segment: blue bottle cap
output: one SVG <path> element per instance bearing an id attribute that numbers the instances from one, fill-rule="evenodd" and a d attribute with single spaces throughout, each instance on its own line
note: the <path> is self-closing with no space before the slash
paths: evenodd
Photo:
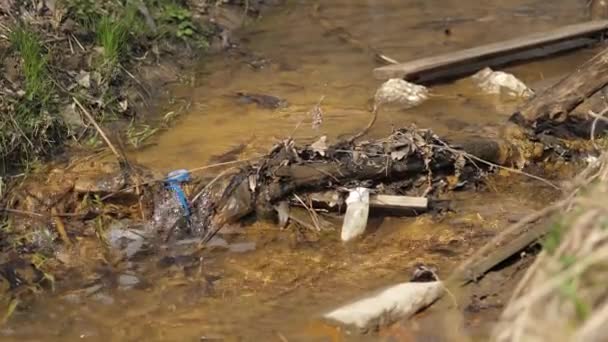
<path id="1" fill-rule="evenodd" d="M 171 172 L 167 175 L 166 181 L 170 183 L 181 183 L 190 181 L 190 174 L 188 170 L 184 169 L 178 169 L 180 170 L 175 170 Z"/>

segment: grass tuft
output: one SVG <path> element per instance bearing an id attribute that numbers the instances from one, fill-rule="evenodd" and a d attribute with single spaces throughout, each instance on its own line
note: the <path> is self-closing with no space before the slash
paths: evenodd
<path id="1" fill-rule="evenodd" d="M 14 50 L 19 54 L 22 60 L 22 68 L 25 79 L 25 90 L 27 100 L 37 102 L 41 105 L 46 105 L 50 99 L 51 95 L 50 89 L 51 83 L 48 73 L 46 54 L 38 36 L 31 30 L 23 26 L 18 26 L 12 32 L 10 36 L 10 40 Z"/>
<path id="2" fill-rule="evenodd" d="M 45 154 L 55 145 L 54 141 L 62 134 L 62 122 L 55 117 L 51 115 L 55 108 L 54 100 L 55 96 L 55 89 L 48 68 L 47 53 L 38 35 L 28 27 L 23 25 L 14 27 L 9 37 L 13 53 L 19 57 L 23 80 L 23 95 L 10 104 L 6 113 L 0 117 L 0 164 L 7 165 L 23 165 L 27 167 L 26 163 L 35 159 L 36 155 Z"/>
<path id="3" fill-rule="evenodd" d="M 108 16 L 102 16 L 97 25 L 97 39 L 98 43 L 103 49 L 103 53 L 102 70 L 108 74 L 111 74 L 119 63 L 124 57 L 127 45 L 129 29 L 126 20 L 122 19 L 118 19 Z"/>

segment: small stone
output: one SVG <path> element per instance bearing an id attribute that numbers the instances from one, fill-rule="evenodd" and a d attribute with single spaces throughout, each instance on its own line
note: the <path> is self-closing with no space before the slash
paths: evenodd
<path id="1" fill-rule="evenodd" d="M 84 88 L 89 89 L 91 86 L 91 76 L 89 72 L 84 72 L 86 71 L 81 70 L 79 74 L 79 75 L 76 76 L 76 80 L 79 85 Z"/>
<path id="2" fill-rule="evenodd" d="M 112 305 L 114 302 L 114 298 L 106 294 L 102 293 L 97 293 L 91 297 L 93 299 L 103 304 L 108 305 Z"/>
<path id="3" fill-rule="evenodd" d="M 125 287 L 131 287 L 136 285 L 140 283 L 140 281 L 136 276 L 128 274 L 123 274 L 118 277 L 118 282 L 120 286 Z"/>
<path id="4" fill-rule="evenodd" d="M 59 113 L 65 124 L 72 129 L 76 129 L 78 128 L 85 127 L 85 124 L 82 118 L 76 109 L 75 104 L 71 103 L 73 104 L 66 105 Z"/>
<path id="5" fill-rule="evenodd" d="M 229 250 L 234 253 L 243 253 L 251 251 L 254 251 L 256 248 L 256 243 L 254 242 L 244 242 L 242 243 L 236 243 L 229 245 Z"/>

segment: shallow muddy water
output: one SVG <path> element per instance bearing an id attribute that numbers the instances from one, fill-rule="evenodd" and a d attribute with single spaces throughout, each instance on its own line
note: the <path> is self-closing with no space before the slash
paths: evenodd
<path id="1" fill-rule="evenodd" d="M 17 312 L 0 333 L 1 341 L 194 341 L 205 340 L 250 341 L 325 341 L 345 339 L 338 331 L 314 322 L 318 314 L 375 288 L 408 279 L 412 266 L 419 262 L 436 266 L 442 277 L 493 234 L 532 209 L 543 206 L 555 194 L 532 180 L 511 176 L 497 176 L 490 179 L 488 189 L 477 193 L 457 193 L 450 195 L 454 212 L 437 217 L 427 214 L 416 217 L 374 217 L 363 240 L 342 246 L 337 230 L 318 234 L 290 229 L 282 231 L 268 221 L 245 225 L 198 259 L 169 265 L 162 255 L 151 255 L 111 269 L 113 282 L 96 280 L 86 284 L 71 284 L 67 279 L 52 296 L 46 296 L 27 310 Z M 372 78 L 372 69 L 378 66 L 371 57 L 327 32 L 311 14 L 312 4 L 307 1 L 294 2 L 269 12 L 239 35 L 244 46 L 256 55 L 209 58 L 201 63 L 195 86 L 174 88 L 175 96 L 192 103 L 168 131 L 155 138 L 154 145 L 131 155 L 141 164 L 162 171 L 203 166 L 214 156 L 244 144 L 235 157 L 248 158 L 265 152 L 272 144 L 291 134 L 302 143 L 325 133 L 331 139 L 360 130 L 369 121 L 368 103 L 380 82 Z M 585 20 L 584 1 L 452 1 L 341 0 L 324 3 L 320 14 L 393 58 L 401 61 L 514 37 Z M 434 95 L 426 104 L 407 111 L 383 112 L 371 135 L 386 135 L 393 126 L 415 124 L 451 136 L 475 131 L 506 119 L 518 102 L 482 95 L 466 80 L 431 88 Z M 545 86 L 592 55 L 590 50 L 507 69 L 534 88 Z M 273 110 L 237 102 L 231 95 L 239 91 L 275 95 L 288 100 L 288 107 Z M 319 132 L 312 130 L 307 112 L 323 96 L 324 121 Z M 248 65 L 263 58 L 271 61 L 258 71 Z M 230 250 L 224 244 L 236 246 Z"/>

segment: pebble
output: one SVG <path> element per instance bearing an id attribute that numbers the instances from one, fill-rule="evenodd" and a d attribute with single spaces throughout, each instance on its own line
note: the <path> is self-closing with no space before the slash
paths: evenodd
<path id="1" fill-rule="evenodd" d="M 229 250 L 234 253 L 243 253 L 255 250 L 256 248 L 256 243 L 254 242 L 245 242 L 241 243 L 236 243 L 229 245 Z"/>
<path id="2" fill-rule="evenodd" d="M 131 287 L 136 285 L 140 283 L 140 281 L 136 276 L 127 274 L 123 274 L 118 277 L 118 282 L 120 286 L 125 287 Z"/>

